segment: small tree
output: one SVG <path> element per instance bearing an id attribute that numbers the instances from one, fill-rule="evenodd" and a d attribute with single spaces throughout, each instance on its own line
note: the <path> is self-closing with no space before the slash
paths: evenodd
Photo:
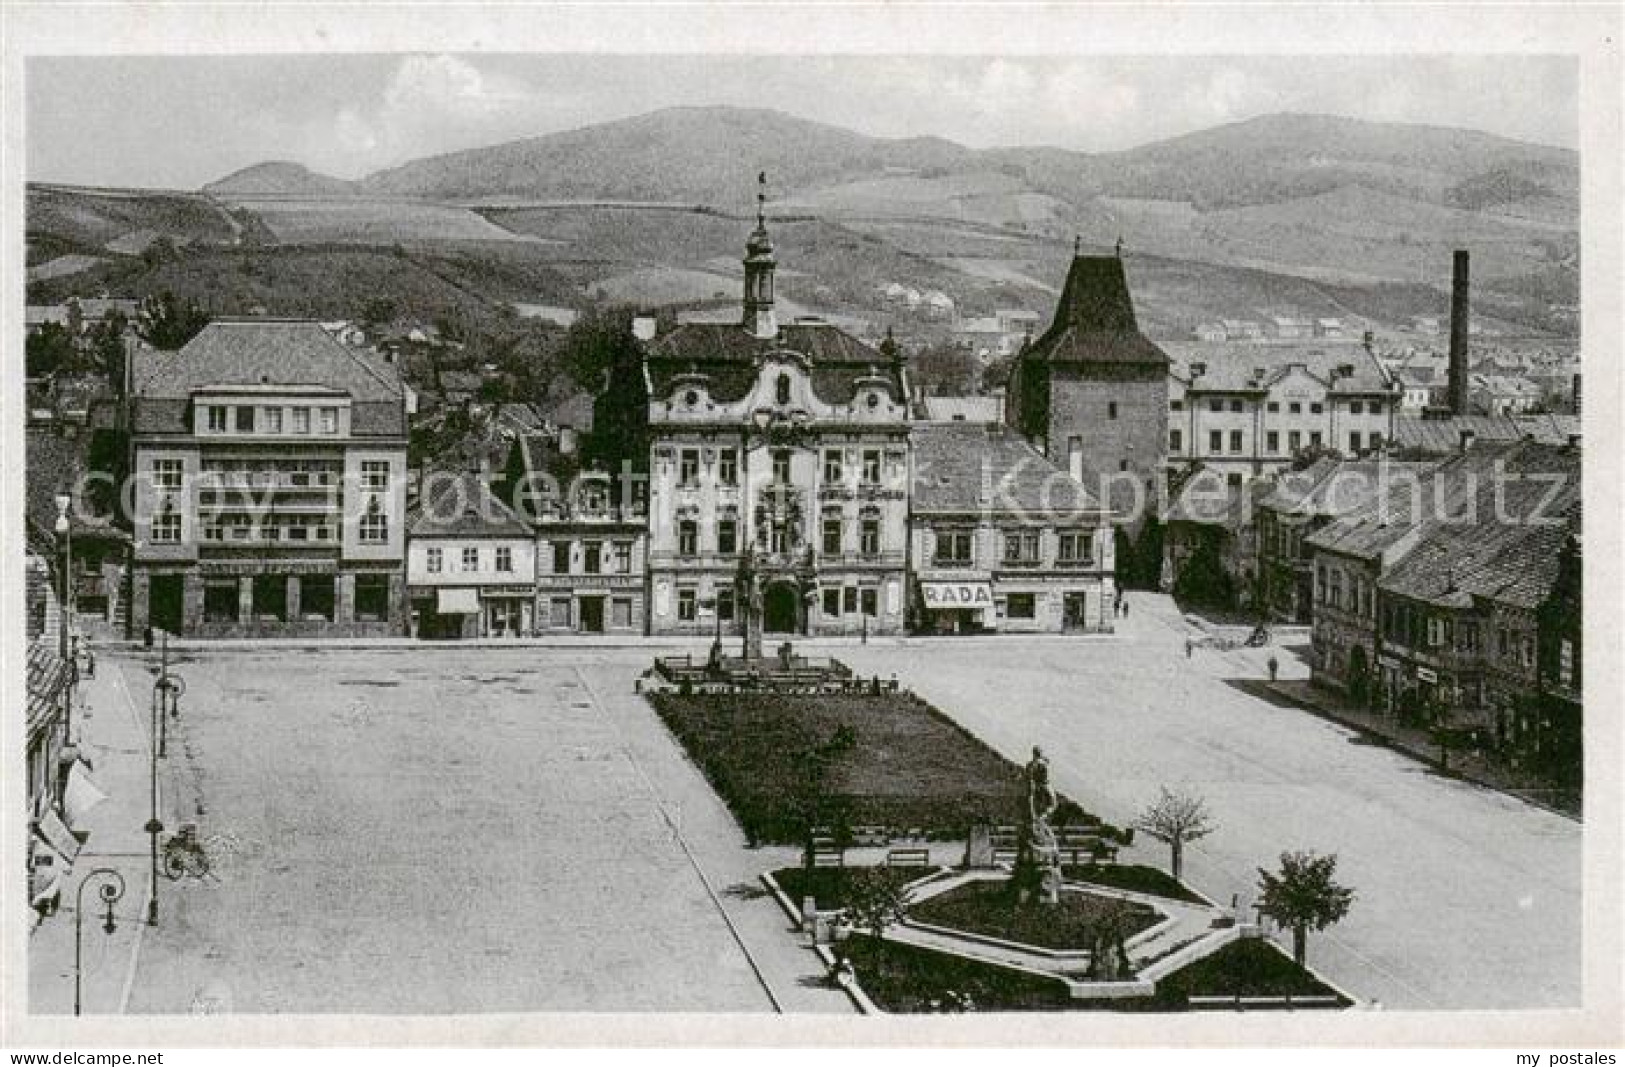
<path id="1" fill-rule="evenodd" d="M 858 868 L 848 872 L 845 891 L 846 904 L 844 911 L 846 920 L 852 927 L 862 930 L 879 942 L 887 929 L 902 920 L 906 913 L 907 906 L 902 887 L 881 868 Z"/>
<path id="2" fill-rule="evenodd" d="M 1321 931 L 1341 920 L 1347 913 L 1354 899 L 1354 890 L 1338 885 L 1333 879 L 1338 858 L 1334 855 L 1319 856 L 1311 852 L 1286 852 L 1280 856 L 1281 870 L 1273 874 L 1259 867 L 1261 897 L 1258 904 L 1259 911 L 1293 932 L 1294 958 L 1301 967 L 1305 963 L 1308 931 Z"/>
<path id="3" fill-rule="evenodd" d="M 1133 824 L 1136 828 L 1170 846 L 1172 874 L 1177 881 L 1182 875 L 1183 850 L 1186 843 L 1205 837 L 1215 829 L 1203 798 L 1186 793 L 1173 791 L 1164 786 L 1160 790 L 1158 800 L 1147 808 Z"/>

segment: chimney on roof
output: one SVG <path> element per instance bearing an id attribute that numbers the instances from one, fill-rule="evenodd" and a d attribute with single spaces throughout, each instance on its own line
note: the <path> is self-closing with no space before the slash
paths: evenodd
<path id="1" fill-rule="evenodd" d="M 1464 454 L 1470 450 L 1476 438 L 1476 432 L 1470 429 L 1463 429 L 1459 431 L 1459 443 L 1460 451 Z"/>
<path id="2" fill-rule="evenodd" d="M 1453 414 L 1460 416 L 1468 414 L 1469 370 L 1469 348 L 1470 302 L 1469 253 L 1465 249 L 1454 252 L 1448 374 L 1448 402 Z"/>
<path id="3" fill-rule="evenodd" d="M 1192 379 L 1205 375 L 1207 367 L 1206 362 L 1194 362 L 1190 364 L 1190 376 Z"/>

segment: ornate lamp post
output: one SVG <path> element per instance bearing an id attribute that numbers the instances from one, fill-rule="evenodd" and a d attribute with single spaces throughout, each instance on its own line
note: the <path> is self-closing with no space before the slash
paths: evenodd
<path id="1" fill-rule="evenodd" d="M 122 898 L 125 890 L 125 881 L 120 873 L 110 868 L 96 868 L 86 874 L 79 884 L 76 896 L 74 972 L 74 1016 L 80 1015 L 82 1003 L 82 924 L 84 912 L 83 898 L 86 886 L 96 880 L 101 880 L 99 895 L 106 909 L 103 927 L 107 934 L 115 933 L 116 927 L 113 905 Z"/>

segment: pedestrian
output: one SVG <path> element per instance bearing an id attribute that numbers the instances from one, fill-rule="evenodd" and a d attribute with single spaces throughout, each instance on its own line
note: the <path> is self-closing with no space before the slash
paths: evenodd
<path id="1" fill-rule="evenodd" d="M 1122 613 L 1125 618 L 1127 618 L 1129 614 L 1129 604 L 1125 599 L 1122 604 Z"/>
<path id="2" fill-rule="evenodd" d="M 1191 659 L 1193 656 L 1194 641 L 1190 636 L 1187 636 L 1185 640 L 1185 650 L 1187 659 Z"/>
<path id="3" fill-rule="evenodd" d="M 1278 672 L 1279 664 L 1276 656 L 1272 654 L 1267 663 L 1270 679 L 1272 683 L 1276 681 Z"/>

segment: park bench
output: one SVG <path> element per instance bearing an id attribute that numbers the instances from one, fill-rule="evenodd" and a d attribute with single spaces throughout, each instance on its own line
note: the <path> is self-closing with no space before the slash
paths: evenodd
<path id="1" fill-rule="evenodd" d="M 896 868 L 923 868 L 931 866 L 929 849 L 924 848 L 902 848 L 889 850 L 887 854 L 886 866 Z"/>

